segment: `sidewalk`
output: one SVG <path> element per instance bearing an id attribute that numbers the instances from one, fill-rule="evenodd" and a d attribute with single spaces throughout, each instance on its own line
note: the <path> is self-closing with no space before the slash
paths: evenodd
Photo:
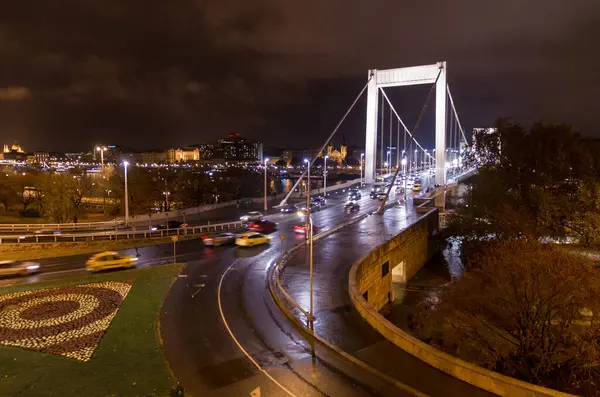
<path id="1" fill-rule="evenodd" d="M 314 310 L 315 316 L 314 331 L 321 337 L 376 369 L 424 393 L 434 396 L 490 396 L 491 394 L 454 378 L 447 374 L 432 367 L 402 350 L 385 339 L 365 322 L 355 310 L 349 297 L 348 286 L 349 270 L 353 263 L 375 247 L 397 234 L 419 217 L 412 208 L 394 207 L 381 216 L 371 216 L 315 243 L 314 250 Z M 281 273 L 282 283 L 290 295 L 303 307 L 309 307 L 308 285 L 309 279 L 305 250 L 300 250 L 289 259 Z M 304 322 L 303 316 L 296 309 L 293 313 Z"/>

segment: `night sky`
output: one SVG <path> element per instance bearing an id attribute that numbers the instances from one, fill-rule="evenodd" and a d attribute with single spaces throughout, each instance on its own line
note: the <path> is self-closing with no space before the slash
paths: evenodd
<path id="1" fill-rule="evenodd" d="M 181 0 L 21 1 L 5 3 L 0 14 L 0 143 L 21 142 L 27 150 L 87 150 L 95 143 L 120 144 L 141 149 L 179 146 L 212 140 L 234 131 L 276 146 L 319 146 L 365 83 L 368 70 L 427 64 L 447 60 L 449 83 L 465 128 L 488 125 L 501 115 L 527 124 L 537 120 L 569 123 L 582 133 L 600 138 L 600 49 L 600 0 L 409 1 L 397 0 Z M 422 86 L 387 90 L 409 127 L 413 126 L 430 88 Z M 335 140 L 344 136 L 349 143 L 364 143 L 364 101 L 359 103 Z M 434 116 L 430 111 L 419 133 L 427 142 Z"/>

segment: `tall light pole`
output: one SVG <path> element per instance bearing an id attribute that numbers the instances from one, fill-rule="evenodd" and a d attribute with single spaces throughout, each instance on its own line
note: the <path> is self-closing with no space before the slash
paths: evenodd
<path id="1" fill-rule="evenodd" d="M 424 149 L 424 169 L 428 169 L 429 162 L 429 158 L 428 151 L 427 149 Z"/>
<path id="2" fill-rule="evenodd" d="M 125 195 L 124 193 L 125 199 L 125 225 L 128 226 L 129 222 L 129 215 L 128 194 L 128 167 L 129 163 L 126 161 L 123 162 L 124 168 L 124 173 L 125 191 Z"/>
<path id="3" fill-rule="evenodd" d="M 314 319 L 313 312 L 313 220 L 310 211 L 310 207 L 308 207 L 306 212 L 300 210 L 298 213 L 299 216 L 305 216 L 306 220 L 306 232 L 308 237 L 309 251 L 309 313 L 308 320 L 311 325 Z"/>
<path id="4" fill-rule="evenodd" d="M 100 152 L 101 158 L 101 171 L 103 175 L 104 173 L 104 155 L 103 157 L 104 152 L 108 149 L 104 146 L 101 147 L 97 145 L 96 150 Z"/>
<path id="5" fill-rule="evenodd" d="M 267 164 L 269 160 L 269 158 L 265 158 L 264 163 L 264 211 L 267 211 L 268 207 L 267 202 Z"/>
<path id="6" fill-rule="evenodd" d="M 304 159 L 304 161 L 307 165 L 307 210 L 310 211 L 310 167 L 310 160 L 306 159 Z"/>
<path id="7" fill-rule="evenodd" d="M 327 154 L 324 158 L 324 169 L 323 173 L 324 179 L 324 197 L 328 196 L 327 195 L 326 191 L 327 183 L 327 161 L 328 157 Z"/>
<path id="8" fill-rule="evenodd" d="M 403 157 L 402 159 L 402 163 L 404 178 L 404 199 L 406 203 L 406 198 L 407 194 L 406 189 L 406 167 L 407 161 L 406 157 Z"/>
<path id="9" fill-rule="evenodd" d="M 415 168 L 418 172 L 418 149 L 415 149 L 415 158 L 414 156 L 415 160 Z"/>
<path id="10" fill-rule="evenodd" d="M 387 158 L 388 168 L 388 175 L 391 174 L 391 152 L 389 149 L 387 152 L 386 160 Z"/>
<path id="11" fill-rule="evenodd" d="M 364 153 L 361 153 L 360 159 L 360 185 L 362 189 L 363 181 L 363 169 Z"/>

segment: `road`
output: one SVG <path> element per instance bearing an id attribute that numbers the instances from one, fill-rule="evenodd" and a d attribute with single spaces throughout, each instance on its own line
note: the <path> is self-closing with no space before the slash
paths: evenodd
<path id="1" fill-rule="evenodd" d="M 175 374 L 192 396 L 215 396 L 248 395 L 258 388 L 265 396 L 362 396 L 367 395 L 404 396 L 409 394 L 382 381 L 373 375 L 341 359 L 307 338 L 286 320 L 273 303 L 266 284 L 266 271 L 282 252 L 303 241 L 304 237 L 293 233 L 293 225 L 300 221 L 294 214 L 268 216 L 279 224 L 271 244 L 251 248 L 219 247 L 214 249 L 204 247 L 198 239 L 177 244 L 178 261 L 189 264 L 173 286 L 164 304 L 160 323 L 166 355 Z M 74 276 L 85 276 L 84 264 L 88 254 L 40 261 L 42 273 L 29 277 L 0 280 L 0 287 L 20 283 L 29 283 Z M 329 199 L 327 208 L 313 214 L 314 224 L 324 230 L 365 213 L 376 211 L 379 201 L 369 198 L 369 187 L 365 187 L 360 200 L 360 213 L 350 215 L 345 214 L 342 208 L 346 197 L 340 194 Z M 158 265 L 172 262 L 172 244 L 138 248 L 140 267 Z M 125 250 L 126 253 L 135 254 L 135 250 Z"/>

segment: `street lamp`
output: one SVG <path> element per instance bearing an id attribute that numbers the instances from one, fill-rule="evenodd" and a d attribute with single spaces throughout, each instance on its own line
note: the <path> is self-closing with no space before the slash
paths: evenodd
<path id="1" fill-rule="evenodd" d="M 306 216 L 306 231 L 308 239 L 309 249 L 309 313 L 308 320 L 311 325 L 314 319 L 313 312 L 313 220 L 310 211 L 310 207 L 308 207 L 306 211 L 298 211 L 297 213 L 299 217 Z"/>
<path id="2" fill-rule="evenodd" d="M 101 170 L 103 174 L 104 172 L 104 155 L 103 157 L 104 152 L 108 149 L 104 146 L 101 147 L 97 145 L 96 150 L 100 152 L 101 158 Z"/>
<path id="3" fill-rule="evenodd" d="M 406 203 L 406 194 L 407 196 L 406 187 L 406 167 L 407 161 L 406 157 L 403 157 L 401 162 L 402 164 L 404 176 L 404 197 Z"/>
<path id="4" fill-rule="evenodd" d="M 429 157 L 428 150 L 426 149 L 424 149 L 424 169 L 428 169 L 429 167 L 430 162 L 429 161 Z"/>
<path id="5" fill-rule="evenodd" d="M 324 158 L 324 169 L 323 173 L 324 177 L 324 197 L 328 196 L 327 195 L 326 191 L 327 183 L 327 159 L 330 158 L 326 155 Z"/>
<path id="6" fill-rule="evenodd" d="M 415 169 L 418 170 L 418 149 L 415 149 L 415 159 L 414 157 L 415 161 Z"/>
<path id="7" fill-rule="evenodd" d="M 128 173 L 128 167 L 129 163 L 127 161 L 123 161 L 124 168 L 124 172 L 125 192 L 125 225 L 128 226 L 129 220 L 129 214 L 128 195 L 128 177 L 127 179 Z"/>
<path id="8" fill-rule="evenodd" d="M 360 166 L 360 180 L 361 186 L 362 188 L 363 182 L 363 165 L 364 153 L 361 153 L 360 159 L 361 157 Z"/>
<path id="9" fill-rule="evenodd" d="M 386 157 L 388 168 L 388 175 L 391 174 L 391 151 L 389 150 L 388 149 Z"/>
<path id="10" fill-rule="evenodd" d="M 267 164 L 269 160 L 269 158 L 265 158 L 264 163 L 264 211 L 267 211 L 268 208 L 267 203 Z"/>

